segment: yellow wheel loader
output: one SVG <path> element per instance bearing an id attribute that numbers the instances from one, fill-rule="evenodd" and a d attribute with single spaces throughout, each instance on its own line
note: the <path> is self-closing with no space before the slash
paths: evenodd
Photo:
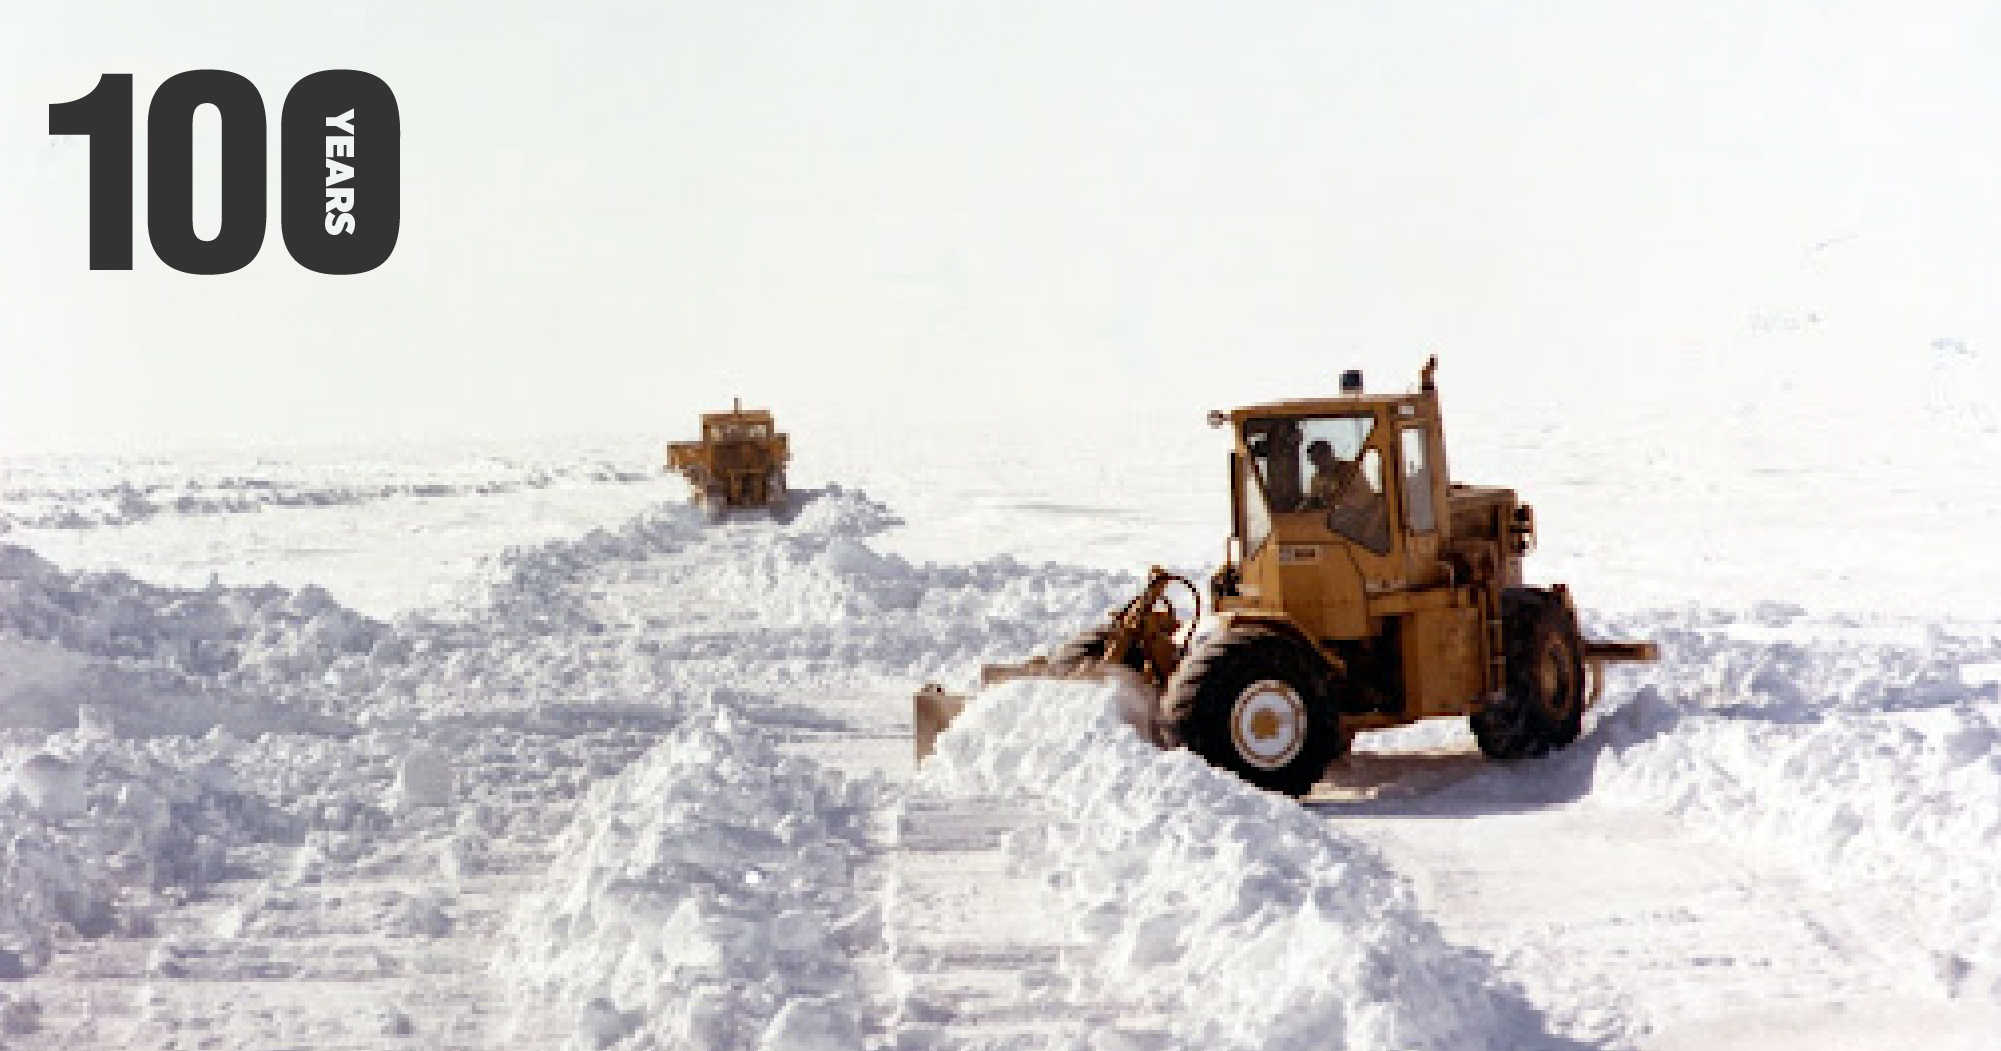
<path id="1" fill-rule="evenodd" d="M 1339 397 L 1273 403 L 1210 413 L 1210 424 L 1230 429 L 1233 526 L 1225 560 L 1208 583 L 1212 617 L 1202 617 L 1201 588 L 1155 566 L 1139 596 L 1044 659 L 983 669 L 983 685 L 1025 676 L 1131 674 L 1150 687 L 1156 702 L 1141 731 L 1164 747 L 1185 747 L 1258 787 L 1297 796 L 1307 793 L 1359 733 L 1439 717 L 1468 717 L 1482 752 L 1495 761 L 1512 762 L 1567 746 L 1579 736 L 1583 713 L 1601 692 L 1604 664 L 1658 659 L 1653 642 L 1584 641 L 1567 587 L 1525 588 L 1521 561 L 1534 547 L 1534 514 L 1510 489 L 1449 483 L 1434 358 L 1424 367 L 1416 393 L 1365 395 L 1359 371 L 1343 374 Z M 915 724 L 919 762 L 968 700 L 932 683 L 915 696 Z M 1184 591 L 1194 600 L 1185 625 L 1170 598 Z"/>
<path id="2" fill-rule="evenodd" d="M 694 502 L 707 508 L 712 518 L 721 519 L 731 508 L 782 508 L 788 498 L 785 469 L 790 457 L 788 436 L 775 431 L 772 414 L 766 410 L 744 410 L 738 398 L 729 412 L 702 414 L 700 440 L 668 444 L 666 469 L 680 473 L 691 484 Z"/>

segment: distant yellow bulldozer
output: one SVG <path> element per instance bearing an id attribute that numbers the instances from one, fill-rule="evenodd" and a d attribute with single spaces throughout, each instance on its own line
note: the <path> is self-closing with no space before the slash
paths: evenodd
<path id="1" fill-rule="evenodd" d="M 1305 795 L 1360 732 L 1401 726 L 1431 717 L 1466 716 L 1484 754 L 1505 763 L 1566 746 L 1579 736 L 1584 711 L 1599 695 L 1605 663 L 1658 659 L 1651 642 L 1585 642 L 1566 586 L 1524 587 L 1521 564 L 1534 542 L 1534 514 L 1510 489 L 1449 483 L 1433 358 L 1413 394 L 1366 396 L 1359 371 L 1343 374 L 1340 397 L 1272 403 L 1210 413 L 1211 425 L 1230 428 L 1233 526 L 1225 561 L 1209 581 L 1214 617 L 1202 620 L 1200 588 L 1155 566 L 1142 592 L 1104 623 L 1073 638 L 1046 658 L 984 669 L 983 684 L 1028 676 L 1098 675 L 1121 667 L 1149 686 L 1157 701 L 1142 731 L 1162 746 L 1184 746 L 1260 788 Z M 968 700 L 932 684 L 918 692 L 914 712 L 919 761 Z M 1185 627 L 1168 596 L 1178 585 L 1194 599 L 1191 619 Z"/>
<path id="2" fill-rule="evenodd" d="M 775 431 L 772 414 L 767 410 L 743 408 L 738 398 L 730 411 L 702 414 L 700 440 L 668 444 L 666 469 L 680 473 L 692 485 L 694 502 L 707 508 L 713 518 L 721 519 L 730 509 L 783 509 L 789 497 L 785 473 L 790 456 L 787 435 Z"/>

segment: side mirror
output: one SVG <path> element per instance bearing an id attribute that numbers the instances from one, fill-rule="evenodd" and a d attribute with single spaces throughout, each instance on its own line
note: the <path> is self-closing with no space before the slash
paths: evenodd
<path id="1" fill-rule="evenodd" d="M 1210 427 L 1217 428 L 1226 426 L 1229 421 L 1229 414 L 1221 410 L 1210 410 L 1206 416 L 1206 421 Z"/>

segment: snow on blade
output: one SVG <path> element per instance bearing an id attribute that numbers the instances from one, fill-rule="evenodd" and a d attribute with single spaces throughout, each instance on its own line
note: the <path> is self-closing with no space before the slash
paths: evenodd
<path id="1" fill-rule="evenodd" d="M 939 740 L 918 782 L 939 792 L 1040 796 L 1062 820 L 1019 838 L 1013 847 L 1021 864 L 1047 871 L 1082 939 L 1108 947 L 1095 973 L 1073 975 L 1077 982 L 1140 996 L 1166 1019 L 1176 1047 L 1263 1049 L 1465 1049 L 1563 1046 L 1483 956 L 1448 944 L 1416 905 L 1409 887 L 1368 848 L 1285 798 L 1257 791 L 1185 751 L 1162 752 L 1145 743 L 1119 718 L 1121 686 L 1022 680 L 985 691 Z"/>

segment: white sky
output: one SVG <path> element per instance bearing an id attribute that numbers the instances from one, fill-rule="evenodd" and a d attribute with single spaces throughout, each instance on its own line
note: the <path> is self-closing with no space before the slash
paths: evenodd
<path id="1" fill-rule="evenodd" d="M 1981 3 L 1564 3 L 790 2 L 457 4 L 359 0 L 332 6 L 249 2 L 4 4 L 0 18 L 0 450 L 684 430 L 693 412 L 734 396 L 802 416 L 974 415 L 1082 428 L 1101 402 L 1191 416 L 1211 404 L 1313 394 L 1350 364 L 1401 387 L 1427 352 L 1443 355 L 1456 402 L 1563 412 L 1692 385 L 1805 371 L 1855 377 L 1919 365 L 1942 336 L 1991 354 L 2001 317 L 2001 8 Z M 395 89 L 404 120 L 403 234 L 389 263 L 366 276 L 321 277 L 291 262 L 273 219 L 257 262 L 231 276 L 182 276 L 155 260 L 144 232 L 144 105 L 167 75 L 210 65 L 243 73 L 260 88 L 273 125 L 290 84 L 318 68 L 363 68 Z M 101 72 L 134 73 L 140 170 L 133 272 L 87 270 L 85 149 L 46 135 L 47 105 L 85 95 Z"/>

